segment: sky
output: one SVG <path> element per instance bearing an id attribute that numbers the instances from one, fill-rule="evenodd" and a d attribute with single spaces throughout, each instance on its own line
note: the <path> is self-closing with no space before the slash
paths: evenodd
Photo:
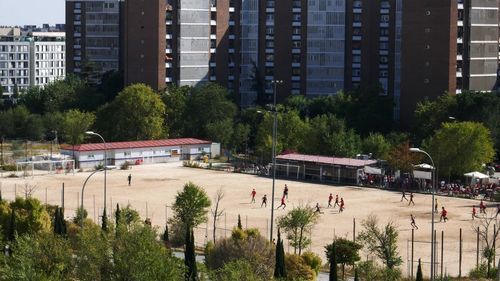
<path id="1" fill-rule="evenodd" d="M 48 23 L 52 25 L 58 23 L 65 23 L 65 0 L 0 0 L 0 26 L 5 25 L 9 26 L 20 25 L 40 25 L 44 23 Z"/>

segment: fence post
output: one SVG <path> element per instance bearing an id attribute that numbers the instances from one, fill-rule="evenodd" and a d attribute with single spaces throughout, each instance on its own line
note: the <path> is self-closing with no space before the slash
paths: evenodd
<path id="1" fill-rule="evenodd" d="M 477 227 L 477 238 L 476 253 L 476 268 L 480 267 L 479 266 L 479 227 Z"/>
<path id="2" fill-rule="evenodd" d="M 48 203 L 47 198 L 47 186 L 45 189 L 45 205 L 49 204 Z M 1 193 L 1 189 L 0 191 Z"/>
<path id="3" fill-rule="evenodd" d="M 248 229 L 248 215 L 246 215 L 246 224 L 245 228 Z"/>
<path id="4" fill-rule="evenodd" d="M 93 193 L 93 211 L 94 223 L 96 223 L 96 207 L 95 200 L 95 196 Z"/>
<path id="5" fill-rule="evenodd" d="M 443 280 L 443 264 L 444 258 L 443 260 L 444 248 L 444 232 L 442 229 L 441 234 L 441 273 L 440 271 L 441 280 Z"/>
<path id="6" fill-rule="evenodd" d="M 437 248 L 437 230 L 434 230 L 434 258 L 433 273 L 434 277 L 437 276 L 438 269 L 437 268 L 437 263 L 438 251 L 436 250 Z"/>
<path id="7" fill-rule="evenodd" d="M 224 225 L 225 223 L 224 230 L 225 234 L 225 238 L 227 238 L 227 215 L 228 214 L 224 213 L 225 220 Z"/>
<path id="8" fill-rule="evenodd" d="M 459 237 L 459 270 L 458 277 L 461 278 L 461 274 L 462 258 L 462 228 L 460 228 Z"/>
<path id="9" fill-rule="evenodd" d="M 14 194 L 15 192 L 14 200 L 12 201 L 15 201 L 17 197 L 17 184 L 15 184 L 15 190 Z"/>
<path id="10" fill-rule="evenodd" d="M 79 201 L 80 197 L 79 192 L 77 192 L 77 211 L 79 208 L 80 199 Z"/>
<path id="11" fill-rule="evenodd" d="M 64 209 L 64 201 L 65 193 L 64 195 L 65 191 L 65 185 L 63 181 L 62 186 L 62 201 L 61 203 L 63 211 Z"/>
<path id="12" fill-rule="evenodd" d="M 356 242 L 356 220 L 357 219 L 353 218 L 353 242 Z"/>
<path id="13" fill-rule="evenodd" d="M 493 265 L 495 268 L 496 252 L 496 234 L 497 236 L 496 224 L 494 224 L 493 233 L 494 237 L 493 242 Z"/>
<path id="14" fill-rule="evenodd" d="M 414 230 L 412 227 L 411 244 L 411 276 L 411 280 L 413 280 L 414 274 Z"/>
<path id="15" fill-rule="evenodd" d="M 148 209 L 148 203 L 146 200 L 146 218 L 149 218 Z"/>

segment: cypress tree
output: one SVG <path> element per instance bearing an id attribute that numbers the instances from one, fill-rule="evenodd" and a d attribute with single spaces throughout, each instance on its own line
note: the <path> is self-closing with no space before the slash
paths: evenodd
<path id="1" fill-rule="evenodd" d="M 118 226 L 121 222 L 121 211 L 119 207 L 119 206 L 118 202 L 116 206 L 115 217 L 115 224 L 118 229 Z"/>
<path id="2" fill-rule="evenodd" d="M 169 237 L 168 222 L 165 227 L 165 230 L 162 236 L 162 240 L 166 243 L 170 242 L 169 241 Z"/>
<path id="3" fill-rule="evenodd" d="M 64 212 L 63 208 L 60 208 L 60 215 L 59 215 L 61 227 L 61 233 L 62 235 L 66 235 L 67 233 L 67 229 L 66 222 L 64 218 Z"/>
<path id="4" fill-rule="evenodd" d="M 0 187 L 0 202 L 3 201 L 2 196 L 2 191 Z M 2 157 L 3 157 L 3 156 L 2 155 Z"/>
<path id="5" fill-rule="evenodd" d="M 338 281 L 337 270 L 336 253 L 335 246 L 333 243 L 332 248 L 332 250 L 330 258 L 330 268 L 329 281 Z"/>
<path id="6" fill-rule="evenodd" d="M 416 281 L 423 281 L 423 277 L 421 265 L 421 259 L 418 260 L 418 265 L 416 277 Z"/>
<path id="7" fill-rule="evenodd" d="M 15 210 L 13 209 L 12 208 L 11 214 L 8 231 L 7 234 L 7 238 L 9 241 L 13 241 L 15 240 L 16 226 Z"/>
<path id="8" fill-rule="evenodd" d="M 107 220 L 108 220 L 106 212 L 106 208 L 105 207 L 103 212 L 102 219 L 102 225 L 101 227 L 103 231 L 107 232 L 108 230 L 108 224 Z"/>
<path id="9" fill-rule="evenodd" d="M 238 214 L 238 224 L 237 225 L 238 229 L 242 230 L 243 229 L 242 226 L 240 214 Z"/>
<path id="10" fill-rule="evenodd" d="M 56 207 L 54 218 L 54 228 L 53 230 L 54 234 L 60 234 L 60 230 L 59 217 L 59 207 Z"/>
<path id="11" fill-rule="evenodd" d="M 186 269 L 185 280 L 188 281 L 196 281 L 197 279 L 197 271 L 195 251 L 194 242 L 194 235 L 192 230 L 188 229 L 186 229 L 186 233 L 185 260 Z"/>
<path id="12" fill-rule="evenodd" d="M 282 278 L 286 277 L 285 260 L 285 255 L 284 250 L 283 241 L 281 238 L 280 230 L 278 228 L 278 240 L 276 246 L 276 262 L 274 276 L 277 278 Z"/>
<path id="13" fill-rule="evenodd" d="M 355 272 L 354 281 L 359 281 L 358 271 L 356 267 L 355 269 Z"/>

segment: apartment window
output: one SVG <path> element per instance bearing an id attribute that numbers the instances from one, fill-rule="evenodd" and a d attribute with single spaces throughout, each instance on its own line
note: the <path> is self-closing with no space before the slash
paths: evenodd
<path id="1" fill-rule="evenodd" d="M 352 59 L 353 63 L 361 63 L 361 56 L 359 55 L 353 55 Z"/>
<path id="2" fill-rule="evenodd" d="M 386 70 L 381 70 L 380 73 L 380 77 L 388 77 L 388 71 Z"/>
<path id="3" fill-rule="evenodd" d="M 266 48 L 274 48 L 274 41 L 270 40 L 266 40 Z"/>
<path id="4" fill-rule="evenodd" d="M 294 0 L 293 3 L 293 8 L 301 8 L 301 1 L 299 0 Z"/>
<path id="5" fill-rule="evenodd" d="M 267 7 L 270 8 L 274 8 L 275 7 L 275 3 L 274 0 L 268 0 L 267 3 Z"/>
<path id="6" fill-rule="evenodd" d="M 81 9 L 81 3 L 75 3 L 75 9 Z"/>
<path id="7" fill-rule="evenodd" d="M 274 54 L 267 54 L 266 57 L 266 61 L 273 62 L 274 60 Z"/>
<path id="8" fill-rule="evenodd" d="M 297 13 L 294 13 L 293 16 L 293 21 L 300 21 L 301 19 L 301 14 Z"/>
<path id="9" fill-rule="evenodd" d="M 389 29 L 385 28 L 381 28 L 380 31 L 380 36 L 388 36 L 389 34 Z"/>
<path id="10" fill-rule="evenodd" d="M 355 77 L 360 77 L 361 71 L 360 69 L 353 69 L 352 72 L 352 76 Z"/>
<path id="11" fill-rule="evenodd" d="M 269 35 L 274 35 L 274 28 L 272 27 L 267 27 L 266 30 L 266 34 Z"/>
<path id="12" fill-rule="evenodd" d="M 300 68 L 293 68 L 292 71 L 292 75 L 297 76 L 299 76 L 301 73 Z"/>
<path id="13" fill-rule="evenodd" d="M 269 21 L 274 21 L 274 14 L 272 13 L 267 13 L 266 16 L 266 20 Z"/>
<path id="14" fill-rule="evenodd" d="M 381 8 L 390 8 L 390 4 L 389 1 L 384 1 L 386 0 L 382 1 L 381 2 Z"/>
<path id="15" fill-rule="evenodd" d="M 361 14 L 354 14 L 353 17 L 353 22 L 361 22 Z"/>
<path id="16" fill-rule="evenodd" d="M 355 0 L 353 3 L 353 7 L 356 8 L 361 8 L 362 6 L 362 1 L 360 0 Z"/>
<path id="17" fill-rule="evenodd" d="M 300 89 L 300 82 L 292 82 L 292 83 L 291 86 L 292 84 L 292 89 Z"/>
<path id="18" fill-rule="evenodd" d="M 268 76 L 273 76 L 274 74 L 274 69 L 272 68 L 266 68 L 265 71 L 265 75 Z"/>
<path id="19" fill-rule="evenodd" d="M 380 63 L 385 64 L 389 63 L 388 62 L 388 57 L 386 56 L 380 56 L 380 60 L 379 58 Z"/>
<path id="20" fill-rule="evenodd" d="M 300 63 L 301 59 L 300 55 L 298 54 L 293 54 L 292 57 L 292 62 L 295 63 Z"/>
<path id="21" fill-rule="evenodd" d="M 382 50 L 388 50 L 388 42 L 380 42 L 379 45 L 379 49 Z"/>
<path id="22" fill-rule="evenodd" d="M 124 157 L 130 157 L 131 156 L 131 152 L 129 151 L 127 152 L 126 150 L 124 153 Z"/>
<path id="23" fill-rule="evenodd" d="M 293 48 L 301 48 L 301 41 L 293 41 L 292 44 Z"/>
<path id="24" fill-rule="evenodd" d="M 360 35 L 361 33 L 361 29 L 359 28 L 354 28 L 353 31 L 353 35 Z"/>
<path id="25" fill-rule="evenodd" d="M 292 32 L 294 36 L 295 35 L 300 35 L 301 33 L 301 29 L 299 28 L 293 28 Z"/>
<path id="26" fill-rule="evenodd" d="M 381 21 L 382 23 L 386 23 L 389 22 L 390 17 L 388 16 L 390 15 L 384 15 L 386 14 L 382 15 L 381 16 Z"/>

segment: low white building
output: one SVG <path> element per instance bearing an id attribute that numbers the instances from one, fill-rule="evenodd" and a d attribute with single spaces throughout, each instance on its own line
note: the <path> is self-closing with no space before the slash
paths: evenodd
<path id="1" fill-rule="evenodd" d="M 213 157 L 220 154 L 220 144 L 208 141 L 191 138 L 182 138 L 178 139 L 172 139 L 124 142 L 111 142 L 106 144 L 107 165 L 114 165 L 119 166 L 126 162 L 133 164 L 139 164 L 162 163 L 185 160 L 191 160 L 198 159 L 203 155 L 207 155 Z M 69 145 L 61 147 L 61 154 L 74 157 L 77 168 L 90 168 L 100 164 L 104 164 L 104 143 L 90 143 L 73 146 Z"/>

